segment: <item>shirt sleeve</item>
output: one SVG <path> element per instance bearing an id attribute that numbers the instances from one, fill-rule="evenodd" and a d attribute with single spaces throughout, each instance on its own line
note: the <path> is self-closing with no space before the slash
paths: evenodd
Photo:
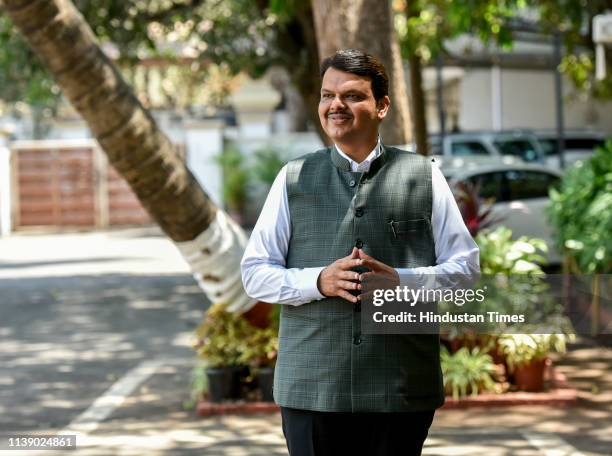
<path id="1" fill-rule="evenodd" d="M 476 277 L 480 274 L 479 249 L 466 227 L 454 197 L 448 184 L 442 173 L 437 166 L 432 165 L 432 217 L 431 222 L 435 246 L 436 266 L 409 268 L 397 268 L 401 286 L 413 286 L 417 283 L 431 289 L 452 287 L 456 285 L 452 277 L 463 276 L 471 276 Z"/>
<path id="2" fill-rule="evenodd" d="M 286 184 L 286 164 L 278 174 L 270 190 L 257 222 L 252 232 L 240 264 L 243 284 L 247 295 L 254 299 L 270 303 L 295 305 L 299 305 L 324 298 L 317 288 L 317 280 L 324 267 L 310 268 L 286 268 L 286 258 L 291 231 L 291 225 Z"/>

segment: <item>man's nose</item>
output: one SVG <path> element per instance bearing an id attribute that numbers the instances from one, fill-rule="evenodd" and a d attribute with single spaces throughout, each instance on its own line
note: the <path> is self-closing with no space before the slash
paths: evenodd
<path id="1" fill-rule="evenodd" d="M 336 95 L 332 100 L 330 107 L 332 110 L 343 108 L 345 107 L 345 105 L 342 99 L 339 95 Z"/>

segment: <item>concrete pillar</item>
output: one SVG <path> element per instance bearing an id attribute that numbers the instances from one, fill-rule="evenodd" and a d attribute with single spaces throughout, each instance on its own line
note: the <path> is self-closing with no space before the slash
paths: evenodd
<path id="1" fill-rule="evenodd" d="M 502 73 L 499 65 L 493 65 L 491 69 L 491 110 L 492 126 L 493 130 L 502 130 L 503 126 L 503 116 L 502 93 Z"/>
<path id="2" fill-rule="evenodd" d="M 268 139 L 272 132 L 273 116 L 274 109 L 280 101 L 281 96 L 270 84 L 266 78 L 254 80 L 244 77 L 240 88 L 232 94 L 231 101 L 236 113 L 240 140 L 251 139 Z"/>
<path id="3" fill-rule="evenodd" d="M 217 119 L 201 120 L 186 121 L 184 125 L 186 154 L 186 162 L 188 167 L 194 175 L 214 203 L 221 207 L 222 201 L 222 170 L 216 159 L 222 153 L 223 147 L 223 133 L 224 121 Z"/>

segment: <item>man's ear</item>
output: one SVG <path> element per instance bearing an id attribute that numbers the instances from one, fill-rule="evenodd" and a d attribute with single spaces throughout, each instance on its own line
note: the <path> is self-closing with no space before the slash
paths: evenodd
<path id="1" fill-rule="evenodd" d="M 382 120 L 387 114 L 388 110 L 390 106 L 390 98 L 387 96 L 382 97 L 377 103 L 377 115 L 380 120 Z"/>

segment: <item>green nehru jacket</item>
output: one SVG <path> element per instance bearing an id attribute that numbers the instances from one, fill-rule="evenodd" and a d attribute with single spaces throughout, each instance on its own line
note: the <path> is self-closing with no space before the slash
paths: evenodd
<path id="1" fill-rule="evenodd" d="M 431 164 L 425 157 L 383 145 L 383 153 L 373 162 L 368 173 L 351 173 L 349 162 L 332 147 L 289 162 L 287 169 L 287 190 L 292 232 L 287 255 L 287 268 L 322 267 L 348 255 L 355 245 L 376 259 L 396 268 L 408 268 L 435 265 L 435 251 L 431 223 L 432 201 Z M 383 412 L 414 411 L 437 408 L 444 403 L 443 385 L 439 359 L 439 337 L 435 335 L 362 335 L 361 330 L 361 307 L 340 298 L 328 298 L 297 306 L 283 305 L 281 309 L 279 351 L 274 380 L 274 398 L 279 405 L 292 408 L 322 411 L 355 412 Z"/>

